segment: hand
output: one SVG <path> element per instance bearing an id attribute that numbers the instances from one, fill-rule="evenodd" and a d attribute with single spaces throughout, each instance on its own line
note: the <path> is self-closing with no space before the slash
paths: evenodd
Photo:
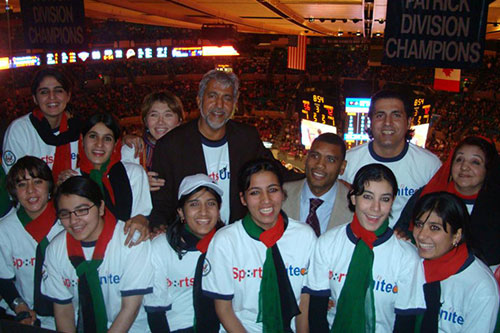
<path id="1" fill-rule="evenodd" d="M 165 185 L 165 179 L 161 178 L 158 178 L 158 173 L 156 172 L 151 171 L 147 172 L 150 189 L 150 191 L 158 191 L 161 187 Z"/>
<path id="2" fill-rule="evenodd" d="M 78 172 L 74 170 L 70 169 L 65 170 L 61 171 L 58 177 L 56 186 L 58 186 L 64 182 L 66 180 L 71 177 L 79 175 L 78 174 Z"/>
<path id="3" fill-rule="evenodd" d="M 36 312 L 32 310 L 28 307 L 26 303 L 22 303 L 24 304 L 19 304 L 15 309 L 15 313 L 17 314 L 23 312 L 28 312 L 30 315 L 31 316 L 20 321 L 18 322 L 25 325 L 30 325 L 32 326 L 35 322 L 37 318 L 36 313 Z"/>
<path id="4" fill-rule="evenodd" d="M 144 143 L 142 138 L 138 136 L 129 134 L 126 135 L 122 137 L 122 142 L 129 147 L 135 149 L 134 158 L 138 158 L 140 154 L 143 151 L 144 147 Z"/>
<path id="5" fill-rule="evenodd" d="M 404 230 L 397 228 L 398 229 L 394 229 L 394 234 L 397 238 L 402 240 L 409 241 L 410 239 L 409 235 Z"/>
<path id="6" fill-rule="evenodd" d="M 144 215 L 138 215 L 131 218 L 125 222 L 124 233 L 128 234 L 126 239 L 124 245 L 131 247 L 140 243 L 145 240 L 149 239 L 150 235 L 149 230 L 149 222 Z M 140 233 L 140 237 L 135 241 L 131 241 L 133 236 L 136 231 Z"/>

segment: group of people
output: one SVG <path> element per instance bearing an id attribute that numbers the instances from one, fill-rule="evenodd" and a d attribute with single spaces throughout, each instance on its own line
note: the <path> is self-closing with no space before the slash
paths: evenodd
<path id="1" fill-rule="evenodd" d="M 497 321 L 500 294 L 493 273 L 500 275 L 499 225 L 496 220 L 500 168 L 498 152 L 487 138 L 469 137 L 462 141 L 443 165 L 433 153 L 409 143 L 412 110 L 406 97 L 397 91 L 382 90 L 373 96 L 369 112 L 371 142 L 346 151 L 346 145 L 338 135 L 324 132 L 315 139 L 306 157 L 305 176 L 285 169 L 263 145 L 255 128 L 231 120 L 239 95 L 239 80 L 235 74 L 212 70 L 203 75 L 196 100 L 201 117 L 185 123 L 181 99 L 168 92 L 156 92 L 144 97 L 141 115 L 145 128 L 143 137 L 122 136 L 119 123 L 111 114 L 97 112 L 82 121 L 68 108 L 72 92 L 71 82 L 59 70 L 48 68 L 36 73 L 31 90 L 36 109 L 11 123 L 4 138 L 1 204 L 0 237 L 0 293 L 6 313 L 18 322 L 66 332 L 220 332 L 391 332 L 493 332 Z"/>

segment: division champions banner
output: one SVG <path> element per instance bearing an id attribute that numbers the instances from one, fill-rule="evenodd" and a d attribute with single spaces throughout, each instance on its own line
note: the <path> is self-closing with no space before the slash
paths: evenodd
<path id="1" fill-rule="evenodd" d="M 77 50 L 85 47 L 84 5 L 83 0 L 21 0 L 21 11 L 26 48 L 36 48 L 57 50 L 64 49 L 70 49 Z"/>
<path id="2" fill-rule="evenodd" d="M 389 0 L 387 5 L 384 54 L 383 64 L 425 67 L 454 68 L 474 68 L 479 67 L 482 61 L 488 6 L 488 0 Z"/>

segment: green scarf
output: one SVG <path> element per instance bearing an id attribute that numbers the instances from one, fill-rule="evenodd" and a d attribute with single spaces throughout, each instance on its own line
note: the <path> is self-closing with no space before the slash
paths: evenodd
<path id="1" fill-rule="evenodd" d="M 387 218 L 380 227 L 373 233 L 363 228 L 355 214 L 353 220 L 350 226 L 356 237 L 360 238 L 355 247 L 349 266 L 345 282 L 340 294 L 337 304 L 337 309 L 331 332 L 375 332 L 375 325 L 376 321 L 375 314 L 372 271 L 374 258 L 373 245 L 377 238 L 387 230 L 388 224 Z"/>
<path id="2" fill-rule="evenodd" d="M 278 217 L 276 224 L 270 229 L 265 231 L 254 222 L 249 214 L 245 216 L 242 222 L 244 229 L 251 238 L 263 242 L 267 247 L 259 293 L 259 298 L 257 322 L 262 322 L 263 326 L 263 332 L 284 332 L 289 330 L 291 319 L 295 316 L 300 313 L 290 284 L 280 252 L 276 243 L 282 236 L 284 232 L 286 215 L 282 213 Z"/>
<path id="3" fill-rule="evenodd" d="M 91 179 L 98 184 L 101 190 L 101 193 L 105 194 L 103 182 L 103 177 L 107 170 L 107 168 L 110 162 L 109 158 L 105 163 L 103 163 L 99 169 L 91 169 L 89 173 L 89 175 L 90 179 Z"/>

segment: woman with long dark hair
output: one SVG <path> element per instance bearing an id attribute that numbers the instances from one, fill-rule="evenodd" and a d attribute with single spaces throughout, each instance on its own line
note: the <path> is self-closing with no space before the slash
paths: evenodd
<path id="1" fill-rule="evenodd" d="M 229 332 L 274 332 L 307 331 L 307 322 L 308 296 L 301 294 L 310 258 L 316 239 L 315 233 L 310 226 L 288 218 L 281 208 L 286 196 L 282 188 L 283 178 L 275 162 L 265 159 L 259 159 L 247 163 L 241 170 L 238 180 L 241 203 L 248 208 L 248 214 L 241 220 L 227 226 L 217 232 L 209 247 L 206 260 L 207 274 L 202 281 L 204 294 L 214 299 L 216 312 L 225 330 Z"/>
<path id="2" fill-rule="evenodd" d="M 421 197 L 416 204 L 413 214 L 414 229 L 413 234 L 419 254 L 423 261 L 426 282 L 424 288 L 427 310 L 418 322 L 419 326 L 418 332 L 493 332 L 497 318 L 499 303 L 499 294 L 496 282 L 490 270 L 470 252 L 468 247 L 469 225 L 469 216 L 465 205 L 459 197 L 446 192 L 433 192 Z"/>
<path id="3" fill-rule="evenodd" d="M 311 305 L 309 321 L 313 332 L 389 332 L 393 331 L 410 332 L 413 328 L 415 321 L 414 314 L 421 312 L 425 309 L 425 302 L 422 288 L 424 281 L 419 259 L 412 245 L 393 236 L 393 231 L 388 225 L 388 220 L 398 188 L 396 178 L 390 169 L 381 164 L 370 164 L 363 167 L 356 173 L 351 190 L 348 195 L 349 207 L 354 213 L 353 222 L 331 229 L 319 238 L 312 260 L 306 283 L 306 292 L 311 294 Z M 333 306 L 328 314 L 329 297 Z"/>
<path id="4" fill-rule="evenodd" d="M 217 229 L 224 225 L 220 219 L 220 207 L 222 200 L 222 190 L 211 178 L 204 174 L 196 174 L 184 178 L 179 187 L 177 217 L 174 223 L 168 227 L 166 235 L 162 235 L 154 239 L 152 243 L 152 261 L 154 269 L 154 293 L 145 297 L 145 305 L 148 316 L 149 325 L 152 332 L 165 332 L 169 329 L 173 332 L 219 332 L 219 326 L 212 299 L 202 295 L 201 290 L 202 279 L 206 269 L 204 262 L 206 252 L 211 240 Z"/>

